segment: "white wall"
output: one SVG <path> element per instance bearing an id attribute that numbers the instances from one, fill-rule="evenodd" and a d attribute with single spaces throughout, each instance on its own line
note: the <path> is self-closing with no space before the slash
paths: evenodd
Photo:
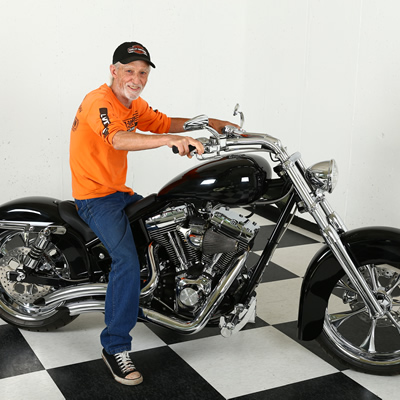
<path id="1" fill-rule="evenodd" d="M 245 112 L 247 131 L 267 132 L 279 137 L 291 152 L 301 151 L 307 164 L 330 158 L 336 158 L 340 169 L 340 182 L 330 201 L 349 226 L 384 225 L 400 226 L 400 213 L 396 210 L 400 191 L 398 178 L 400 139 L 400 25 L 398 21 L 400 2 L 396 0 L 246 0 L 155 0 L 147 2 L 131 0 L 70 0 L 2 1 L 0 33 L 1 54 L 0 75 L 2 79 L 0 115 L 1 119 L 0 152 L 1 180 L 0 203 L 27 195 L 44 195 L 59 198 L 71 198 L 68 152 L 69 134 L 76 110 L 86 93 L 110 79 L 108 69 L 114 48 L 124 41 L 136 40 L 147 46 L 157 67 L 152 73 L 143 96 L 151 105 L 172 116 L 193 116 L 201 113 L 230 120 L 234 103 L 239 102 Z M 160 186 L 179 172 L 192 166 L 195 162 L 172 155 L 168 148 L 131 154 L 128 184 L 144 195 L 158 190 Z"/>

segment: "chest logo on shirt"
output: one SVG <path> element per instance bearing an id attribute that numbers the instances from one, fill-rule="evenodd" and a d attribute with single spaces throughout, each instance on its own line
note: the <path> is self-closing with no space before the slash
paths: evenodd
<path id="1" fill-rule="evenodd" d="M 127 129 L 127 131 L 134 131 L 138 123 L 138 112 L 135 112 L 132 118 L 128 119 L 123 121 Z"/>
<path id="2" fill-rule="evenodd" d="M 109 124 L 110 126 L 110 121 L 108 116 L 108 112 L 107 108 L 100 108 L 99 110 L 102 123 L 104 127 L 103 131 L 102 132 L 103 135 L 106 136 L 109 134 L 108 127 Z"/>

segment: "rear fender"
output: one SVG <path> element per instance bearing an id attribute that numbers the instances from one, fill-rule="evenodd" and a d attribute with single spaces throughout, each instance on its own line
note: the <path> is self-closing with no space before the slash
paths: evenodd
<path id="1" fill-rule="evenodd" d="M 65 225 L 66 223 L 61 217 L 59 213 L 59 204 L 61 201 L 53 198 L 39 197 L 29 197 L 13 200 L 0 206 L 0 221 L 24 223 L 30 224 L 33 228 L 33 232 L 38 232 L 48 225 Z M 69 228 L 65 235 L 52 235 L 52 241 L 63 253 L 69 262 L 71 269 L 71 279 L 75 279 L 82 278 L 86 272 L 90 271 L 90 267 L 89 256 L 79 233 Z"/>
<path id="2" fill-rule="evenodd" d="M 332 253 L 328 246 L 324 246 L 314 257 L 310 263 L 303 280 L 300 298 L 298 325 L 298 337 L 302 340 L 313 340 L 321 333 L 324 321 L 328 300 L 337 282 L 345 274 L 342 268 Z M 368 227 L 349 231 L 341 235 L 341 239 L 344 245 L 347 249 L 351 258 L 356 265 L 377 264 L 388 263 L 400 269 L 400 229 L 384 227 Z"/>
<path id="3" fill-rule="evenodd" d="M 34 230 L 41 229 L 50 224 L 61 225 L 65 223 L 60 216 L 58 209 L 58 203 L 61 201 L 56 199 L 47 197 L 27 197 L 10 201 L 0 206 L 0 223 L 3 219 L 8 222 L 19 222 L 28 223 L 36 229 Z"/>

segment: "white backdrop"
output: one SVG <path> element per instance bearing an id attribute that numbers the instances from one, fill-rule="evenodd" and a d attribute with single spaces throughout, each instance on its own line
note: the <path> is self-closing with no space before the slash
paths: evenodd
<path id="1" fill-rule="evenodd" d="M 22 196 L 43 195 L 58 198 L 71 198 L 68 152 L 70 130 L 75 113 L 85 94 L 109 80 L 109 66 L 114 49 L 124 41 L 140 41 L 147 47 L 157 68 L 153 70 L 143 96 L 150 104 L 171 116 L 190 117 L 204 112 L 212 117 L 232 120 L 232 108 L 238 101 L 245 114 L 247 131 L 265 132 L 279 137 L 291 152 L 300 151 L 307 165 L 328 158 L 336 158 L 340 169 L 340 182 L 330 202 L 351 228 L 368 225 L 385 225 L 400 226 L 400 214 L 397 207 L 399 195 L 400 103 L 400 2 L 396 0 L 201 0 L 153 0 L 148 2 L 131 0 L 37 0 L 1 1 L 2 22 L 0 26 L 1 59 L 0 70 L 2 78 L 0 115 L 1 119 L 0 153 L 1 173 L 0 203 Z M 145 195 L 155 192 L 169 179 L 197 162 L 172 155 L 168 148 L 130 154 L 128 185 Z"/>

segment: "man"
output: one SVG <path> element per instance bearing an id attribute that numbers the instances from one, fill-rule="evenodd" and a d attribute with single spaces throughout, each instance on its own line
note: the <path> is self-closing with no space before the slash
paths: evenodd
<path id="1" fill-rule="evenodd" d="M 155 68 L 147 49 L 138 42 L 125 42 L 116 49 L 113 56 L 113 63 L 110 67 L 112 82 L 111 86 L 104 85 L 88 94 L 84 99 L 77 112 L 71 132 L 70 151 L 70 161 L 73 193 L 80 216 L 93 230 L 107 249 L 112 259 L 105 305 L 105 319 L 106 327 L 101 334 L 102 354 L 103 359 L 117 381 L 127 385 L 135 385 L 142 382 L 142 376 L 135 368 L 129 354 L 132 339 L 129 333 L 136 324 L 139 310 L 140 282 L 140 267 L 129 222 L 124 210 L 127 205 L 135 202 L 143 198 L 125 185 L 127 170 L 127 152 L 158 148 L 162 146 L 177 147 L 181 156 L 190 156 L 189 145 L 196 147 L 198 153 L 202 154 L 204 150 L 200 142 L 188 136 L 165 134 L 182 132 L 185 118 L 169 118 L 164 114 L 151 108 L 140 96 L 147 82 L 151 67 Z M 210 118 L 210 125 L 218 131 L 230 123 Z M 157 134 L 151 135 L 137 133 L 135 128 Z"/>

